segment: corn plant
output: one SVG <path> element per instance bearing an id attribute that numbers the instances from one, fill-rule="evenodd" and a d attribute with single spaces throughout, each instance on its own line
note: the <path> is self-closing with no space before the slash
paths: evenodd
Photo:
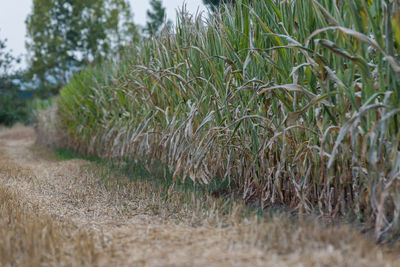
<path id="1" fill-rule="evenodd" d="M 400 16 L 399 1 L 288 0 L 284 1 L 239 0 L 234 6 L 226 6 L 207 19 L 182 11 L 173 32 L 166 32 L 130 47 L 116 60 L 82 71 L 61 91 L 58 103 L 58 112 L 63 131 L 67 134 L 69 145 L 77 150 L 106 157 L 151 158 L 164 161 L 174 173 L 173 179 L 187 179 L 206 184 L 215 179 L 227 179 L 230 186 L 239 192 L 245 201 L 259 203 L 263 208 L 274 205 L 285 205 L 298 210 L 300 215 L 316 211 L 325 216 L 353 216 L 367 225 L 374 225 L 377 240 L 385 240 L 399 233 L 400 191 L 399 117 L 400 107 L 400 70 L 398 50 L 400 46 Z"/>

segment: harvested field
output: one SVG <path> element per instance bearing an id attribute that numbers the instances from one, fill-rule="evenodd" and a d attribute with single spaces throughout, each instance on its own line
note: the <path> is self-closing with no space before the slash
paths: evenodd
<path id="1" fill-rule="evenodd" d="M 145 182 L 131 182 L 119 176 L 114 179 L 103 179 L 94 163 L 76 159 L 64 161 L 57 161 L 50 150 L 35 145 L 36 134 L 32 128 L 19 126 L 11 129 L 3 129 L 0 133 L 0 245 L 0 266 L 187 266 L 301 266 L 398 266 L 400 262 L 398 255 L 369 241 L 365 237 L 346 226 L 322 226 L 310 220 L 297 224 L 283 215 L 275 215 L 265 222 L 261 222 L 252 216 L 240 219 L 234 211 L 240 209 L 240 204 L 234 205 L 233 211 L 227 215 L 219 214 L 220 201 L 209 199 L 211 205 L 208 209 L 196 208 L 190 203 L 184 203 L 179 192 L 171 192 L 168 201 L 159 198 L 160 190 Z"/>

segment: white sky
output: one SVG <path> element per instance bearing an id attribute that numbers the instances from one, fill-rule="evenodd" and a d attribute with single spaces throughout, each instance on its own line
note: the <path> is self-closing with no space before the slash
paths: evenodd
<path id="1" fill-rule="evenodd" d="M 25 37 L 26 31 L 24 22 L 28 14 L 31 10 L 32 0 L 0 0 L 0 39 L 7 39 L 7 48 L 12 50 L 14 55 L 23 55 L 26 53 L 25 46 Z M 177 8 L 181 8 L 185 1 L 188 10 L 192 13 L 195 13 L 198 9 L 202 11 L 206 10 L 201 0 L 163 0 L 163 4 L 167 9 L 167 17 L 173 21 L 175 21 Z M 134 14 L 134 21 L 138 24 L 145 25 L 146 21 L 146 11 L 150 8 L 149 0 L 129 0 Z M 24 62 L 21 66 L 25 66 Z"/>

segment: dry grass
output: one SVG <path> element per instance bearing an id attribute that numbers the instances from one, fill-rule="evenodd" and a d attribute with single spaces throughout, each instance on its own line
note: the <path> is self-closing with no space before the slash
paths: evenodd
<path id="1" fill-rule="evenodd" d="M 0 222 L 0 238 L 2 242 L 0 246 L 0 262 L 2 266 L 52 266 L 56 265 L 69 266 L 81 266 L 94 265 L 97 261 L 99 254 L 99 250 L 95 248 L 95 241 L 93 235 L 84 230 L 80 230 L 75 226 L 69 222 L 65 221 L 64 223 L 55 222 L 50 215 L 41 213 L 39 207 L 35 204 L 23 201 L 18 197 L 19 193 L 2 182 L 0 184 L 0 211 L 1 215 Z"/>
<path id="2" fill-rule="evenodd" d="M 245 266 L 291 266 L 296 264 L 310 266 L 394 266 L 399 263 L 395 255 L 367 240 L 349 227 L 322 225 L 315 221 L 305 219 L 303 223 L 294 222 L 286 215 L 274 215 L 262 222 L 255 216 L 242 217 L 245 207 L 235 202 L 226 214 L 226 203 L 206 196 L 200 202 L 195 199 L 189 200 L 182 193 L 170 190 L 167 199 L 161 196 L 165 193 L 162 189 L 145 182 L 129 182 L 126 178 L 82 160 L 56 161 L 45 148 L 33 148 L 35 136 L 31 128 L 18 127 L 0 132 L 0 240 L 0 262 L 2 266 L 45 266 L 49 265 L 84 266 L 127 266 Z M 101 182 L 101 176 L 112 178 Z"/>
<path id="3" fill-rule="evenodd" d="M 100 252 L 99 248 L 95 247 L 95 238 L 93 234 L 84 229 L 80 229 L 71 221 L 67 219 L 61 220 L 54 220 L 51 214 L 45 212 L 46 207 L 41 207 L 39 202 L 32 198 L 26 190 L 28 184 L 33 184 L 37 179 L 29 168 L 22 166 L 7 158 L 4 150 L 0 150 L 0 238 L 1 242 L 0 247 L 0 266 L 52 266 L 56 265 L 67 266 L 80 266 L 95 265 L 98 260 Z M 17 140 L 29 136 L 29 131 L 25 128 L 20 128 L 15 131 L 3 134 L 0 143 L 3 144 L 10 140 Z"/>

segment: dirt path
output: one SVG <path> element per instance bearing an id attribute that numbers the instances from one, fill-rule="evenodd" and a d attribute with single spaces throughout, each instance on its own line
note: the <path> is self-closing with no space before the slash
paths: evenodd
<path id="1" fill-rule="evenodd" d="M 78 266 L 279 266 L 306 266 L 310 265 L 323 266 L 379 266 L 395 266 L 398 261 L 393 254 L 386 253 L 361 237 L 347 229 L 317 229 L 314 225 L 293 227 L 284 219 L 262 224 L 250 220 L 235 224 L 234 214 L 229 222 L 223 221 L 212 208 L 206 211 L 196 210 L 182 202 L 178 193 L 171 192 L 170 200 L 166 202 L 160 199 L 158 191 L 148 184 L 139 182 L 131 183 L 118 178 L 118 182 L 100 182 L 99 172 L 88 167 L 89 163 L 82 160 L 57 161 L 51 158 L 45 150 L 35 148 L 35 134 L 32 128 L 18 127 L 13 129 L 0 131 L 0 238 L 3 242 L 0 246 L 0 264 L 6 266 L 45 266 L 49 265 Z"/>

